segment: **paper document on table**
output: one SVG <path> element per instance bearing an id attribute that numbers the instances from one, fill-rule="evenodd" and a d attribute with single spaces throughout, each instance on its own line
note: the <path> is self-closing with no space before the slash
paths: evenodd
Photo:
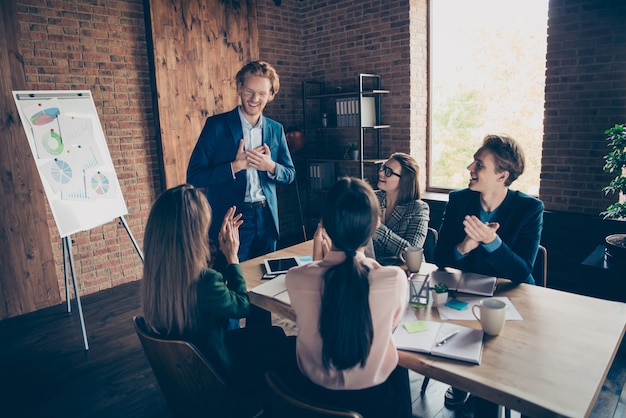
<path id="1" fill-rule="evenodd" d="M 463 272 L 457 269 L 449 268 L 445 270 L 437 270 L 433 271 L 428 275 L 432 286 L 443 282 L 450 290 L 465 293 L 487 296 L 492 296 L 496 286 L 497 278 L 493 276 L 489 276 L 470 272 Z"/>
<path id="2" fill-rule="evenodd" d="M 419 352 L 480 365 L 483 346 L 483 331 L 450 323 L 443 323 L 432 321 L 412 321 L 401 323 L 393 333 L 393 339 L 397 348 L 402 350 Z"/>
<path id="3" fill-rule="evenodd" d="M 276 277 L 250 290 L 250 292 L 256 293 L 265 296 L 270 297 L 283 302 L 290 305 L 290 300 L 288 292 L 286 286 L 285 282 L 286 274 L 281 274 Z"/>
<path id="4" fill-rule="evenodd" d="M 472 305 L 479 304 L 483 297 L 456 297 L 457 300 L 467 303 L 467 307 L 462 310 L 454 309 L 447 306 L 439 306 L 437 307 L 439 314 L 441 320 L 477 320 L 472 313 Z M 508 297 L 492 297 L 506 303 L 507 307 L 506 320 L 523 320 L 523 319 Z"/>

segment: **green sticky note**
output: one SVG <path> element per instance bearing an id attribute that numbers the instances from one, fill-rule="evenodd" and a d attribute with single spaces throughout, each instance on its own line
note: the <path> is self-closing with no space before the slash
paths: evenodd
<path id="1" fill-rule="evenodd" d="M 427 324 L 423 321 L 414 321 L 412 322 L 404 322 L 403 325 L 407 331 L 407 332 L 412 333 L 420 332 L 428 330 L 428 328 Z"/>

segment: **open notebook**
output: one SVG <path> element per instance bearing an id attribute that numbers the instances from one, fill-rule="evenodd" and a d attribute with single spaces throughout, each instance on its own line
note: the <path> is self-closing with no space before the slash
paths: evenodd
<path id="1" fill-rule="evenodd" d="M 476 364 L 480 364 L 483 347 L 483 331 L 450 323 L 443 323 L 432 321 L 410 321 L 401 323 L 393 333 L 393 339 L 397 348 L 402 350 L 419 352 Z M 437 344 L 448 337 L 445 343 Z"/>
<path id="2" fill-rule="evenodd" d="M 260 285 L 250 289 L 250 291 L 258 294 L 270 297 L 283 302 L 290 305 L 290 300 L 288 292 L 286 286 L 285 282 L 286 274 L 281 274 L 270 280 Z"/>
<path id="3" fill-rule="evenodd" d="M 435 270 L 429 273 L 429 279 L 431 287 L 439 283 L 443 283 L 447 285 L 448 289 L 454 291 L 485 296 L 493 296 L 497 281 L 497 277 L 462 271 L 457 269 L 448 268 L 445 270 Z"/>

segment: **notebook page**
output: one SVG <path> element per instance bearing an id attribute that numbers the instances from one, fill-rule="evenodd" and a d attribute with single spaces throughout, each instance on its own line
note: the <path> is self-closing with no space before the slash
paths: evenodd
<path id="1" fill-rule="evenodd" d="M 482 330 L 478 330 L 471 328 L 457 325 L 450 323 L 441 323 L 441 327 L 431 350 L 433 355 L 479 364 L 482 357 L 483 341 L 483 334 Z M 435 342 L 439 341 L 457 330 L 460 332 L 451 338 L 443 345 L 437 346 Z"/>
<path id="2" fill-rule="evenodd" d="M 429 353 L 439 332 L 440 323 L 432 321 L 413 321 L 411 322 L 402 322 L 396 329 L 393 334 L 393 340 L 397 348 L 409 351 L 413 351 L 425 353 Z M 418 322 L 423 323 L 426 327 L 426 329 L 422 331 L 410 333 L 405 325 L 406 324 L 411 324 L 414 322 Z"/>
<path id="3" fill-rule="evenodd" d="M 287 303 L 289 303 L 288 294 L 285 282 L 286 274 L 282 274 L 250 290 L 252 292 L 280 300 L 284 302 L 285 295 L 287 295 Z"/>

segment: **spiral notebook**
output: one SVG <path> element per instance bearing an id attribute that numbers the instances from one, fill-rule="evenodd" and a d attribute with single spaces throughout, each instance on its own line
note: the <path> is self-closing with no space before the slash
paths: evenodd
<path id="1" fill-rule="evenodd" d="M 265 296 L 281 301 L 287 304 L 290 304 L 290 300 L 288 292 L 286 286 L 285 282 L 286 274 L 281 274 L 276 277 L 260 285 L 250 289 L 250 292 L 256 293 Z"/>
<path id="2" fill-rule="evenodd" d="M 432 321 L 408 321 L 400 324 L 393 333 L 393 340 L 398 349 L 423 353 L 432 355 L 476 364 L 480 364 L 483 348 L 483 331 L 450 323 L 444 323 Z"/>
<path id="3" fill-rule="evenodd" d="M 443 283 L 447 285 L 448 289 L 453 291 L 484 296 L 493 296 L 497 281 L 496 277 L 476 273 L 466 272 L 456 269 L 448 268 L 445 270 L 435 270 L 429 273 L 430 286 L 433 286 L 439 283 Z"/>

